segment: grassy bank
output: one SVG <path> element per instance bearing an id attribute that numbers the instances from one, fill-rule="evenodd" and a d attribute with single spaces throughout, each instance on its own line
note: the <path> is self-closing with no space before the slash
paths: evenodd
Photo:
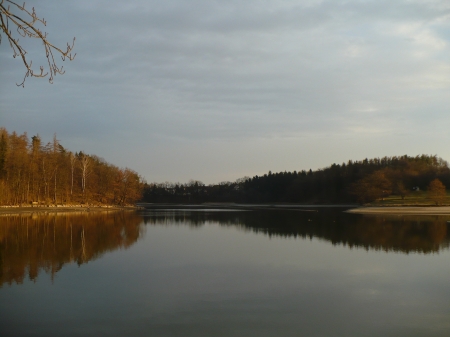
<path id="1" fill-rule="evenodd" d="M 364 206 L 421 206 L 426 207 L 437 206 L 434 202 L 428 198 L 426 191 L 418 191 L 416 192 L 412 192 L 406 196 L 402 200 L 401 196 L 396 195 L 392 195 L 388 197 L 384 198 L 384 200 L 378 200 L 367 204 Z M 447 191 L 447 195 L 444 200 L 439 206 L 450 206 L 450 193 Z"/>

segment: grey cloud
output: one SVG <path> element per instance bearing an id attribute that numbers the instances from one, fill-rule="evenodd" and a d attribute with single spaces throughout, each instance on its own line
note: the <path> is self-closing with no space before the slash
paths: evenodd
<path id="1" fill-rule="evenodd" d="M 76 35 L 77 59 L 66 65 L 67 74 L 58 78 L 53 86 L 32 80 L 22 92 L 10 84 L 20 80 L 21 70 L 17 62 L 10 60 L 6 44 L 0 45 L 0 56 L 3 65 L 0 98 L 2 111 L 12 112 L 0 122 L 10 128 L 18 126 L 32 133 L 44 131 L 51 135 L 56 132 L 70 144 L 97 147 L 103 142 L 112 145 L 99 154 L 112 161 L 122 161 L 123 155 L 113 149 L 124 149 L 130 142 L 143 153 L 151 142 L 171 152 L 178 148 L 198 154 L 213 141 L 225 153 L 230 152 L 228 146 L 235 141 L 260 143 L 261 150 L 270 143 L 274 158 L 294 158 L 296 140 L 304 146 L 311 139 L 329 138 L 336 145 L 349 146 L 345 139 L 352 139 L 361 148 L 352 145 L 352 151 L 364 152 L 364 147 L 374 148 L 373 137 L 393 137 L 400 134 L 414 143 L 414 128 L 425 128 L 424 133 L 448 121 L 444 110 L 448 105 L 446 76 L 450 75 L 448 23 L 449 6 L 447 1 L 202 1 L 79 1 L 66 3 L 34 0 L 27 3 L 46 15 L 51 38 L 61 45 Z M 152 146 L 151 150 L 161 162 L 176 164 L 176 160 L 163 158 L 164 151 Z M 278 157 L 273 149 L 284 144 L 280 139 L 287 139 L 286 154 Z M 310 149 L 318 159 L 327 145 L 319 145 Z M 251 151 L 260 164 L 264 156 L 256 145 Z M 126 153 L 129 161 L 144 162 L 137 155 Z M 349 150 L 342 150 L 343 161 L 348 159 Z M 372 152 L 380 153 L 388 141 Z M 429 119 L 429 108 L 434 110 L 433 120 Z M 287 166 L 296 166 L 288 159 L 284 159 Z M 319 161 L 326 165 L 326 157 Z M 39 48 L 30 50 L 34 55 Z"/>

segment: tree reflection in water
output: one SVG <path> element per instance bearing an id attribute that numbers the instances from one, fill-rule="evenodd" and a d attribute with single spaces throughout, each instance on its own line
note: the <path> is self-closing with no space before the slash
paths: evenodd
<path id="1" fill-rule="evenodd" d="M 57 213 L 16 215 L 0 216 L 0 286 L 5 283 L 22 283 L 27 273 L 30 280 L 36 280 L 40 271 L 44 271 L 52 276 L 66 264 L 75 262 L 79 265 L 100 257 L 103 253 L 121 248 L 126 248 L 134 244 L 143 235 L 142 218 L 133 212 L 72 212 L 68 213 Z"/>
<path id="2" fill-rule="evenodd" d="M 79 265 L 100 257 L 103 253 L 131 246 L 144 235 L 144 225 L 185 225 L 196 227 L 212 224 L 237 228 L 245 231 L 276 237 L 309 239 L 318 238 L 339 245 L 370 250 L 382 250 L 388 252 L 408 253 L 415 252 L 427 254 L 438 252 L 449 247 L 448 216 L 366 216 L 344 213 L 340 210 L 322 209 L 318 210 L 303 211 L 271 210 L 214 212 L 210 211 L 193 212 L 188 210 L 182 211 L 146 211 L 139 213 L 132 212 L 64 213 L 0 216 L 0 286 L 5 283 L 22 283 L 27 274 L 30 280 L 36 280 L 40 271 L 44 271 L 53 277 L 66 263 L 75 263 Z"/>
<path id="3" fill-rule="evenodd" d="M 450 240 L 447 221 L 450 216 L 368 216 L 344 213 L 341 209 L 312 209 L 308 211 L 288 211 L 284 210 L 272 211 L 209 212 L 191 212 L 187 211 L 169 212 L 143 212 L 145 224 L 188 224 L 192 226 L 200 226 L 213 222 L 218 223 L 223 226 L 234 226 L 247 231 L 278 237 L 312 239 L 313 237 L 329 241 L 334 245 L 340 245 L 371 250 L 382 250 L 388 252 L 394 252 L 409 253 L 413 252 L 426 253 L 435 253 L 442 249 L 448 248 Z"/>

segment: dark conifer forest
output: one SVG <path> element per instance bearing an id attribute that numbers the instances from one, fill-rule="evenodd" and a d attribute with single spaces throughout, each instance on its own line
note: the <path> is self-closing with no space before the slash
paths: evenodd
<path id="1" fill-rule="evenodd" d="M 206 185 L 199 181 L 191 181 L 185 184 L 175 183 L 160 183 L 146 184 L 144 188 L 143 200 L 147 202 L 188 203 L 216 202 L 259 203 L 346 203 L 350 202 L 367 203 L 394 194 L 403 198 L 414 190 L 426 190 L 431 181 L 437 179 L 446 186 L 450 186 L 450 170 L 447 162 L 435 155 L 421 155 L 413 157 L 405 155 L 399 156 L 367 159 L 339 164 L 335 164 L 320 170 L 268 173 L 263 175 L 238 179 L 234 182 L 223 182 L 218 184 Z"/>

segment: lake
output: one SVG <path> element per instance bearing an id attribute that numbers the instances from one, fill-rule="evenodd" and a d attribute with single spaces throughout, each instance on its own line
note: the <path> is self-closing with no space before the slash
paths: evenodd
<path id="1" fill-rule="evenodd" d="M 101 212 L 0 215 L 0 336 L 315 336 L 450 336 L 450 287 L 449 216 L 372 216 L 343 213 L 344 208 L 317 208 L 305 207 L 296 209 L 282 208 L 246 210 L 200 209 L 157 209 L 134 212 Z"/>

